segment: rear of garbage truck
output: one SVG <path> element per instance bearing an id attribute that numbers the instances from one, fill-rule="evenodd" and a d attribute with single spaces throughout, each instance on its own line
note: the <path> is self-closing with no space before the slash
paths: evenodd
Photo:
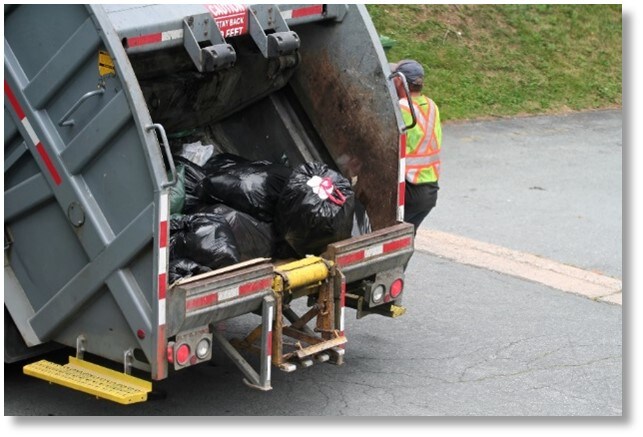
<path id="1" fill-rule="evenodd" d="M 350 345 L 344 327 L 347 308 L 355 309 L 359 318 L 371 313 L 391 317 L 403 314 L 404 267 L 413 252 L 413 226 L 402 222 L 404 195 L 403 125 L 385 56 L 365 7 L 356 5 L 5 5 L 4 77 L 5 249 L 5 363 L 29 359 L 25 373 L 122 403 L 145 401 L 151 385 L 131 375 L 133 369 L 159 381 L 179 370 L 211 360 L 215 342 L 238 366 L 250 386 L 268 391 L 273 367 L 289 372 L 317 360 L 340 364 Z M 279 162 L 294 168 L 307 162 L 321 162 L 347 179 L 370 224 L 368 232 L 331 242 L 321 252 L 296 258 L 258 257 L 169 283 L 170 199 L 178 180 L 175 147 L 198 140 L 222 152 L 257 161 Z M 230 339 L 213 329 L 216 323 L 251 313 L 257 318 L 256 328 L 243 339 Z M 76 348 L 76 354 L 65 366 L 34 358 L 53 344 Z M 86 353 L 114 362 L 115 371 L 86 362 Z M 260 354 L 260 368 L 253 368 L 246 359 L 248 353 Z M 297 314 L 291 302 L 306 300 L 306 314 Z M 297 339 L 298 348 L 289 349 L 285 337 Z"/>

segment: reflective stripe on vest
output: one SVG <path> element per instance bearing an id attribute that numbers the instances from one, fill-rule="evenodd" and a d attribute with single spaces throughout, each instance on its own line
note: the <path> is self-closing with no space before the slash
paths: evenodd
<path id="1" fill-rule="evenodd" d="M 436 127 L 437 109 L 436 105 L 428 98 L 421 96 L 428 102 L 428 114 L 423 112 L 417 102 L 413 102 L 415 110 L 417 124 L 413 129 L 420 129 L 421 139 L 415 144 L 408 144 L 411 150 L 407 149 L 406 160 L 406 180 L 411 183 L 424 183 L 437 181 L 439 177 L 440 167 L 440 159 L 439 154 L 440 150 L 435 131 Z M 411 113 L 407 100 L 400 100 L 401 109 L 407 113 Z"/>

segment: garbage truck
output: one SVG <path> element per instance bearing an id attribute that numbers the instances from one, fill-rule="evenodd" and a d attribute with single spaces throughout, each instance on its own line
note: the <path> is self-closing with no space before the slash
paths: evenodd
<path id="1" fill-rule="evenodd" d="M 153 383 L 220 356 L 233 360 L 249 387 L 270 391 L 272 369 L 290 372 L 317 362 L 341 365 L 351 343 L 345 329 L 346 313 L 394 318 L 403 314 L 404 270 L 413 252 L 413 226 L 403 222 L 405 127 L 386 56 L 364 5 L 322 4 L 281 5 L 153 5 L 5 4 L 4 9 L 4 133 L 5 363 L 20 363 L 25 374 L 123 404 L 146 401 Z M 169 283 L 168 274 L 170 228 L 169 196 L 178 179 L 172 144 L 195 137 L 246 159 L 288 163 L 291 167 L 308 162 L 322 162 L 346 178 L 369 219 L 369 232 L 328 243 L 320 253 L 291 258 L 258 257 Z M 245 337 L 232 339 L 215 326 L 242 316 L 256 320 Z M 57 346 L 76 349 L 67 363 L 51 363 L 44 354 Z"/>

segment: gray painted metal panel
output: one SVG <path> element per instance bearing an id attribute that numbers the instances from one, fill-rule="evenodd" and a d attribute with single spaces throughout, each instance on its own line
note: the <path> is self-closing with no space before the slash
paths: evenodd
<path id="1" fill-rule="evenodd" d="M 8 147 L 5 152 L 5 156 L 4 169 L 5 173 L 12 167 L 27 153 L 28 149 L 24 141 L 20 141 L 19 145 L 10 151 Z"/>
<path id="2" fill-rule="evenodd" d="M 102 149 L 82 172 L 84 180 L 93 197 L 99 205 L 112 233 L 116 235 L 138 216 L 143 206 L 153 203 L 154 189 L 150 178 L 132 177 L 132 174 L 139 173 L 144 166 L 144 161 L 143 151 L 139 148 L 133 148 L 131 144 L 136 144 L 138 140 L 138 134 L 133 123 L 129 123 L 128 128 L 122 129 L 110 141 L 109 146 Z M 154 223 L 151 216 L 149 224 Z"/>
<path id="3" fill-rule="evenodd" d="M 79 271 L 77 275 L 60 289 L 42 306 L 37 308 L 36 313 L 30 322 L 36 333 L 43 339 L 48 338 L 57 327 L 73 316 L 76 311 L 87 301 L 91 298 L 93 294 L 113 273 L 126 264 L 148 243 L 152 236 L 150 226 L 153 221 L 153 209 L 151 205 L 140 214 L 109 246 Z"/>
<path id="4" fill-rule="evenodd" d="M 20 5 L 5 15 L 4 35 L 7 42 L 18 55 L 18 61 L 27 78 L 32 79 L 87 18 L 86 8 L 82 5 L 68 5 L 64 8 L 54 4 L 33 4 L 31 5 Z M 34 25 L 34 18 L 42 17 L 47 19 L 38 20 Z"/>
<path id="5" fill-rule="evenodd" d="M 182 21 L 184 17 L 202 14 L 207 12 L 206 6 L 199 4 L 172 4 L 154 5 L 149 4 L 147 5 L 103 5 L 115 30 L 121 37 L 136 36 L 165 31 L 182 29 Z"/>
<path id="6" fill-rule="evenodd" d="M 204 4 L 184 4 L 178 5 L 164 4 L 148 5 L 105 5 L 104 7 L 115 30 L 124 39 L 163 32 L 179 32 L 169 40 L 154 44 L 153 50 L 165 49 L 183 45 L 183 18 L 202 15 L 210 12 Z M 275 14 L 277 9 L 287 11 L 297 8 L 311 6 L 306 4 L 290 5 L 255 4 L 247 6 L 254 11 L 259 19 L 259 24 L 263 30 L 286 30 L 279 28 Z M 327 5 L 326 11 L 323 16 L 316 15 L 308 17 L 292 18 L 286 20 L 287 24 L 300 24 L 313 21 L 325 20 L 345 13 L 345 7 L 341 5 Z M 127 48 L 129 53 L 138 53 L 150 49 L 145 46 Z M 209 39 L 206 35 L 199 33 L 199 41 L 205 41 Z"/>
<path id="7" fill-rule="evenodd" d="M 52 199 L 18 218 L 4 224 L 10 231 L 13 238 L 13 243 L 7 253 L 11 265 L 22 284 L 27 296 L 35 310 L 41 308 L 62 287 L 75 276 L 80 269 L 89 261 L 87 257 L 69 225 L 57 202 Z"/>
<path id="8" fill-rule="evenodd" d="M 74 139 L 69 142 L 66 149 L 61 153 L 61 157 L 65 162 L 70 173 L 75 174 L 79 173 L 88 164 L 90 160 L 100 152 L 116 134 L 122 130 L 126 122 L 130 121 L 131 119 L 128 109 L 128 102 L 126 97 L 122 91 L 110 100 L 107 104 L 95 118 L 90 121 Z M 112 117 L 113 121 L 110 124 L 110 129 L 106 129 L 104 120 L 108 117 Z"/>
<path id="9" fill-rule="evenodd" d="M 5 115 L 9 116 L 8 120 L 5 116 L 5 127 L 9 129 L 13 126 L 15 133 L 11 138 L 6 139 L 4 148 L 5 160 L 5 173 L 4 177 L 5 191 L 19 184 L 32 177 L 40 174 L 40 171 L 35 161 L 31 157 L 29 153 L 22 154 L 18 160 L 8 165 L 7 158 L 12 156 L 12 152 L 23 146 L 27 147 L 27 142 L 23 137 L 17 127 L 17 123 L 9 113 L 5 106 Z M 7 203 L 5 199 L 5 208 Z"/>
<path id="10" fill-rule="evenodd" d="M 37 174 L 30 178 L 25 180 L 21 183 L 5 191 L 4 197 L 5 207 L 4 213 L 5 221 L 11 221 L 18 216 L 39 205 L 52 197 L 53 193 L 43 174 Z"/>
<path id="11" fill-rule="evenodd" d="M 78 70 L 82 62 L 94 54 L 100 43 L 100 39 L 90 18 L 87 18 L 77 31 L 67 40 L 59 50 L 30 82 L 24 91 L 25 95 L 34 107 L 40 109 L 65 82 Z"/>
<path id="12" fill-rule="evenodd" d="M 4 140 L 6 146 L 14 137 L 18 135 L 18 130 L 6 107 L 4 109 Z"/>
<path id="13" fill-rule="evenodd" d="M 73 347 L 78 334 L 89 335 L 87 351 L 118 361 L 122 360 L 123 350 L 140 348 L 152 363 L 156 361 L 158 316 L 157 278 L 158 234 L 158 198 L 167 179 L 161 151 L 155 135 L 143 128 L 152 123 L 133 72 L 118 38 L 100 8 L 66 5 L 36 7 L 28 5 L 15 7 L 5 15 L 5 83 L 15 96 L 19 111 L 5 94 L 5 116 L 17 127 L 29 150 L 7 169 L 5 200 L 9 205 L 4 224 L 15 240 L 6 253 L 8 261 L 21 287 L 15 287 L 34 310 L 30 323 L 40 342 L 51 339 Z M 75 125 L 58 127 L 58 121 L 80 97 L 98 86 L 105 89 L 104 95 L 84 101 L 73 115 Z M 116 75 L 100 77 L 97 66 L 98 49 L 111 53 L 116 65 Z M 106 320 L 126 320 L 118 330 L 106 331 L 84 314 L 99 314 Z M 146 332 L 145 339 L 137 338 L 135 327 Z M 24 29 L 34 30 L 26 41 Z M 26 115 L 25 121 L 19 118 L 21 111 Z"/>
<path id="14" fill-rule="evenodd" d="M 34 311 L 26 297 L 23 289 L 8 261 L 5 255 L 4 278 L 4 292 L 5 304 L 13 309 L 14 313 L 18 319 L 25 320 L 29 318 L 33 315 Z M 24 341 L 27 346 L 34 346 L 41 343 L 33 330 L 28 324 L 21 324 L 18 328 Z M 6 312 L 4 317 L 7 317 Z"/>
<path id="15" fill-rule="evenodd" d="M 102 287 L 94 295 L 88 305 L 84 306 L 75 316 L 73 325 L 63 325 L 55 336 L 64 344 L 75 343 L 78 333 L 74 325 L 86 326 L 85 337 L 86 341 L 85 345 L 88 351 L 100 351 L 99 355 L 110 359 L 117 363 L 123 363 L 124 350 L 121 344 L 113 339 L 130 337 L 131 333 L 131 327 L 112 295 L 108 287 Z M 151 372 L 150 363 L 134 361 L 133 366 L 138 369 Z M 151 339 L 150 335 L 141 347 L 133 345 L 133 349 L 144 351 L 147 344 Z M 123 367 L 119 368 L 115 364 L 115 368 L 122 371 Z"/>

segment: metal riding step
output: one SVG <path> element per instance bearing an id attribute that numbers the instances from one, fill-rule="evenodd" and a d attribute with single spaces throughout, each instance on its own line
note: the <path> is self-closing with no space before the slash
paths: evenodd
<path id="1" fill-rule="evenodd" d="M 43 360 L 24 366 L 23 370 L 25 374 L 67 387 L 122 404 L 129 404 L 147 401 L 147 394 L 152 391 L 152 383 L 147 381 L 69 356 L 69 364 L 61 365 Z"/>

